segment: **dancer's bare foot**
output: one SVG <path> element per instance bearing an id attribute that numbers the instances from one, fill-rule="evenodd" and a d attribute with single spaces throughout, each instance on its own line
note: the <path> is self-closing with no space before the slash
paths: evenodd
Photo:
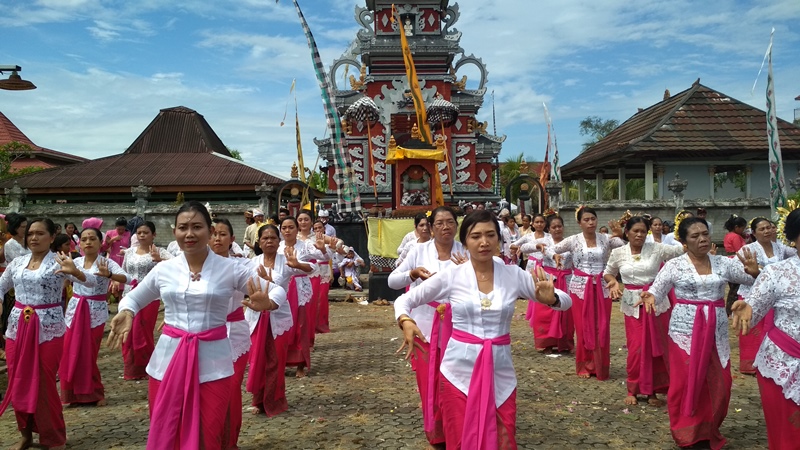
<path id="1" fill-rule="evenodd" d="M 578 376 L 579 378 L 584 379 L 588 379 L 590 378 L 590 374 L 588 373 L 579 373 Z"/>
<path id="2" fill-rule="evenodd" d="M 262 413 L 261 409 L 259 407 L 255 406 L 252 406 L 248 408 L 248 410 L 249 412 L 254 415 L 258 415 Z"/>
<path id="3" fill-rule="evenodd" d="M 637 405 L 638 403 L 636 396 L 632 395 L 630 395 L 626 397 L 624 401 L 625 405 Z"/>
<path id="4" fill-rule="evenodd" d="M 302 378 L 306 377 L 307 373 L 305 368 L 303 367 L 298 367 L 295 376 L 297 378 Z"/>
<path id="5" fill-rule="evenodd" d="M 97 407 L 102 407 L 107 406 L 107 400 L 105 399 L 100 399 L 96 404 Z"/>
<path id="6" fill-rule="evenodd" d="M 33 437 L 31 431 L 21 431 L 22 438 L 16 445 L 9 448 L 9 450 L 23 450 L 27 449 L 31 447 L 33 443 Z"/>
<path id="7" fill-rule="evenodd" d="M 658 399 L 656 395 L 653 395 L 648 397 L 648 405 L 656 407 L 660 407 L 664 405 L 664 401 L 660 399 Z"/>

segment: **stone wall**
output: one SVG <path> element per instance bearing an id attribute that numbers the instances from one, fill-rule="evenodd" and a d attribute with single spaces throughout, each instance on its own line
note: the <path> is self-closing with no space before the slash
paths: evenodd
<path id="1" fill-rule="evenodd" d="M 704 207 L 708 212 L 707 217 L 712 229 L 712 240 L 718 244 L 722 242 L 727 231 L 724 228 L 724 224 L 731 214 L 736 214 L 748 220 L 758 216 L 770 217 L 769 201 L 764 198 L 754 199 L 698 200 L 684 200 L 683 208 L 694 213 L 697 207 Z M 665 220 L 673 221 L 676 213 L 674 201 L 659 200 L 647 201 L 637 200 L 639 201 L 629 201 L 585 202 L 597 211 L 599 223 L 604 226 L 609 220 L 618 219 L 629 209 L 632 213 L 647 213 Z M 571 202 L 561 205 L 559 210 L 565 221 L 565 237 L 580 232 L 574 213 L 579 204 Z"/>
<path id="2" fill-rule="evenodd" d="M 66 222 L 73 222 L 80 228 L 83 220 L 90 217 L 100 217 L 104 223 L 101 231 L 107 231 L 114 228 L 114 223 L 117 217 L 123 216 L 129 219 L 135 215 L 137 209 L 131 204 L 26 204 L 20 212 L 29 218 L 42 217 L 47 217 L 63 226 Z M 156 226 L 156 245 L 164 247 L 173 240 L 171 226 L 174 222 L 176 213 L 179 206 L 170 204 L 154 204 L 148 206 L 145 211 L 145 219 L 153 222 Z M 213 204 L 211 208 L 213 213 L 219 217 L 228 219 L 233 226 L 237 244 L 242 244 L 244 233 L 246 227 L 243 214 L 246 209 L 258 208 L 257 204 L 249 205 Z"/>

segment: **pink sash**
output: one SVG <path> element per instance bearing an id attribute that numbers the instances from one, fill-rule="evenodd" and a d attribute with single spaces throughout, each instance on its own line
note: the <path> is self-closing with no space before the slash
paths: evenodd
<path id="1" fill-rule="evenodd" d="M 702 386 L 706 381 L 706 376 L 711 354 L 716 344 L 715 337 L 717 318 L 715 308 L 724 308 L 726 303 L 723 299 L 711 301 L 712 300 L 693 301 L 678 298 L 675 303 L 697 306 L 692 332 L 692 339 L 687 388 L 682 401 L 681 415 L 688 417 L 692 417 Z M 703 306 L 709 306 L 708 320 L 704 320 L 702 310 Z"/>
<path id="2" fill-rule="evenodd" d="M 782 330 L 776 327 L 774 323 L 774 310 L 772 310 L 764 317 L 764 330 L 772 342 L 776 344 L 782 351 L 795 358 L 800 358 L 800 344 L 790 336 Z"/>
<path id="3" fill-rule="evenodd" d="M 76 309 L 73 318 L 71 329 L 72 336 L 69 342 L 69 346 L 63 350 L 66 357 L 63 361 L 64 367 L 64 378 L 67 383 L 71 383 L 75 394 L 84 395 L 91 394 L 94 390 L 92 375 L 94 363 L 91 350 L 93 346 L 91 332 L 91 319 L 88 300 L 99 301 L 106 301 L 106 294 L 90 296 L 73 296 L 77 301 Z"/>
<path id="4" fill-rule="evenodd" d="M 14 356 L 13 371 L 8 374 L 8 383 L 6 395 L 0 407 L 0 417 L 14 398 L 14 411 L 25 413 L 35 413 L 38 400 L 39 388 L 30 389 L 31 386 L 39 386 L 39 332 L 40 322 L 36 310 L 61 307 L 60 303 L 40 305 L 25 305 L 16 300 L 14 307 L 22 310 L 18 322 L 16 342 L 18 346 Z M 19 387 L 15 384 L 19 382 Z"/>
<path id="5" fill-rule="evenodd" d="M 510 345 L 511 341 L 509 334 L 490 339 L 482 339 L 461 330 L 453 329 L 452 338 L 467 344 L 480 344 L 484 347 L 479 351 L 474 367 L 467 396 L 466 410 L 462 435 L 462 450 L 483 450 L 496 449 L 498 444 L 494 382 L 494 365 L 492 345 Z"/>
<path id="6" fill-rule="evenodd" d="M 655 314 L 648 314 L 644 308 L 640 307 L 640 316 L 642 320 L 641 354 L 640 357 L 639 380 L 640 392 L 645 393 L 653 393 L 653 358 L 663 356 L 663 350 L 658 340 L 658 335 Z M 647 291 L 651 285 L 633 285 L 625 284 L 625 288 L 629 290 L 638 290 Z"/>
<path id="7" fill-rule="evenodd" d="M 550 325 L 548 332 L 548 337 L 558 339 L 565 337 L 571 313 L 570 311 L 561 311 L 553 310 L 551 318 Z M 572 272 L 572 270 L 562 270 L 546 266 L 542 266 L 545 273 L 549 274 L 554 276 L 554 287 L 568 293 L 567 278 Z"/>
<path id="8" fill-rule="evenodd" d="M 171 450 L 175 447 L 175 441 L 179 440 L 181 449 L 199 449 L 201 441 L 199 359 L 199 341 L 214 341 L 228 338 L 225 324 L 196 334 L 185 331 L 166 324 L 163 329 L 163 334 L 180 340 L 170 361 L 158 391 L 151 416 L 152 418 L 150 431 L 148 437 L 148 449 Z M 152 426 L 152 422 L 160 422 L 158 427 Z"/>
<path id="9" fill-rule="evenodd" d="M 583 300 L 584 302 L 582 314 L 583 318 L 583 336 L 584 346 L 586 350 L 594 350 L 596 346 L 596 341 L 597 337 L 608 336 L 610 332 L 608 320 L 605 318 L 610 316 L 611 303 L 605 301 L 603 286 L 603 272 L 594 275 L 583 272 L 578 269 L 574 269 L 574 276 L 587 277 L 587 281 L 585 286 Z M 604 338 L 601 342 L 605 342 Z"/>
<path id="10" fill-rule="evenodd" d="M 449 304 L 440 304 L 437 302 L 430 302 L 429 305 L 437 309 L 434 315 L 428 357 L 427 397 L 424 402 L 423 406 L 424 430 L 427 432 L 434 432 L 435 424 L 435 419 L 434 406 L 438 404 L 438 391 L 439 369 L 441 361 L 443 357 L 443 351 L 446 347 L 453 332 L 452 319 L 452 311 Z M 442 313 L 438 312 L 440 307 L 444 307 L 445 311 Z"/>
<path id="11" fill-rule="evenodd" d="M 233 322 L 244 321 L 245 319 L 244 311 L 242 307 L 237 307 L 235 311 L 231 312 L 227 317 L 225 322 Z"/>

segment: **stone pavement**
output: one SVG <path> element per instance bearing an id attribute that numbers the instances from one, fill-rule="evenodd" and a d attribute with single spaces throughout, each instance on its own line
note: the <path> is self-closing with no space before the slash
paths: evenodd
<path id="1" fill-rule="evenodd" d="M 288 412 L 273 418 L 245 414 L 240 442 L 241 449 L 425 449 L 418 395 L 412 370 L 406 362 L 394 354 L 400 342 L 400 333 L 393 321 L 393 308 L 353 303 L 331 303 L 331 334 L 318 335 L 310 378 L 287 377 Z M 612 319 L 611 381 L 579 380 L 574 373 L 574 360 L 569 355 L 553 357 L 536 353 L 533 348 L 531 332 L 522 318 L 527 304 L 519 301 L 512 331 L 512 346 L 519 382 L 518 395 L 517 437 L 520 449 L 583 448 L 653 449 L 673 448 L 666 409 L 643 406 L 625 407 L 625 356 L 623 319 L 616 307 Z M 67 424 L 69 449 L 144 449 L 148 430 L 147 383 L 121 381 L 122 362 L 120 353 L 102 349 L 100 360 L 108 401 L 107 407 L 67 407 L 64 411 Z M 729 413 L 721 431 L 729 440 L 728 448 L 751 449 L 766 448 L 764 425 L 756 379 L 742 376 L 734 369 L 733 392 Z M 13 415 L 9 410 L 0 420 L 0 443 L 4 448 L 16 441 L 18 436 Z M 738 354 L 733 340 L 732 363 L 737 368 Z M 0 375 L 0 389 L 5 390 L 6 378 Z M 244 393 L 245 402 L 249 406 L 250 394 Z M 334 297 L 342 297 L 341 291 L 333 290 Z"/>

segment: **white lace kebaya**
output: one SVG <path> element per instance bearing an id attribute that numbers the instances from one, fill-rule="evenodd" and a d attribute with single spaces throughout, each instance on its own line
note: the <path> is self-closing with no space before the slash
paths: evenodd
<path id="1" fill-rule="evenodd" d="M 73 283 L 73 296 L 69 301 L 65 316 L 66 325 L 71 326 L 74 315 L 77 308 L 78 302 L 76 298 L 81 296 L 88 297 L 107 295 L 110 278 L 96 276 L 96 285 L 90 286 L 80 283 Z M 85 257 L 82 256 L 74 260 L 76 267 L 80 268 L 86 272 L 94 274 L 98 271 L 98 262 L 102 260 L 107 262 L 109 272 L 113 275 L 122 275 L 126 277 L 126 283 L 130 283 L 132 279 L 116 262 L 110 259 L 98 256 L 92 265 L 89 269 L 83 269 L 84 265 Z M 108 318 L 108 303 L 104 300 L 96 300 L 86 299 L 89 307 L 90 315 L 91 329 L 106 323 Z"/>
<path id="2" fill-rule="evenodd" d="M 551 247 L 546 247 L 544 253 L 551 258 L 555 254 L 571 253 L 574 269 L 592 275 L 601 274 L 604 270 L 612 249 L 625 245 L 623 240 L 617 237 L 611 238 L 601 233 L 596 233 L 596 247 L 588 247 L 582 232 L 568 237 Z M 583 299 L 587 280 L 587 276 L 580 276 L 574 273 L 569 284 L 569 292 Z M 604 296 L 608 299 L 609 293 L 605 281 L 602 281 Z"/>
<path id="3" fill-rule="evenodd" d="M 754 254 L 758 262 L 759 267 L 763 268 L 769 265 L 798 255 L 796 249 L 777 242 L 772 242 L 773 257 L 769 258 L 761 244 L 757 242 L 753 242 L 744 246 L 738 253 L 743 256 L 742 250 L 746 248 Z M 746 299 L 751 292 L 752 286 L 748 285 L 741 285 L 738 291 L 738 295 Z"/>
<path id="4" fill-rule="evenodd" d="M 29 253 L 15 258 L 8 266 L 0 278 L 0 297 L 4 296 L 12 287 L 15 291 L 16 301 L 25 305 L 36 306 L 60 304 L 62 300 L 62 291 L 65 279 L 77 284 L 83 283 L 74 277 L 55 272 L 62 268 L 55 259 L 55 254 L 51 252 L 44 256 L 43 261 L 37 269 L 31 270 L 27 269 L 32 255 Z M 62 307 L 52 307 L 36 310 L 40 322 L 39 343 L 46 342 L 64 335 L 66 328 Z M 14 305 L 10 313 L 5 337 L 9 339 L 16 339 L 18 323 L 22 309 Z M 90 273 L 77 266 L 82 271 L 86 277 L 85 285 L 92 286 L 96 284 L 96 277 Z"/>
<path id="5" fill-rule="evenodd" d="M 292 328 L 293 324 L 291 309 L 286 297 L 286 292 L 291 275 L 287 270 L 286 259 L 284 254 L 278 253 L 275 258 L 274 265 L 274 269 L 265 268 L 274 280 L 270 284 L 270 288 L 275 285 L 280 286 L 284 292 L 283 296 L 273 297 L 270 289 L 270 297 L 278 306 L 278 310 L 258 312 L 247 308 L 245 311 L 245 318 L 249 325 L 249 334 L 254 333 L 261 314 L 270 314 L 270 322 L 273 338 L 276 338 Z M 254 270 L 264 264 L 264 253 L 250 260 Z"/>
<path id="6" fill-rule="evenodd" d="M 676 298 L 691 301 L 715 301 L 723 299 L 727 283 L 752 284 L 755 279 L 743 271 L 744 267 L 739 260 L 710 254 L 711 270 L 710 275 L 699 275 L 688 255 L 684 254 L 668 261 L 660 271 L 648 291 L 657 299 L 665 297 L 674 286 Z M 674 306 L 669 325 L 669 336 L 687 355 L 691 355 L 692 332 L 697 306 L 679 303 Z M 717 317 L 715 335 L 717 351 L 722 367 L 727 367 L 730 356 L 730 347 L 728 337 L 728 318 L 724 307 L 715 307 Z M 709 306 L 703 306 L 703 314 L 708 315 Z"/>
<path id="7" fill-rule="evenodd" d="M 605 269 L 604 274 L 609 274 L 615 277 L 620 274 L 625 285 L 644 286 L 652 284 L 658 273 L 662 263 L 683 253 L 683 248 L 679 247 L 657 243 L 645 243 L 642 247 L 640 254 L 632 255 L 630 244 L 617 248 L 612 251 Z M 639 300 L 642 289 L 629 289 L 625 286 L 620 303 L 620 310 L 627 316 L 639 318 L 640 307 L 635 305 Z M 670 307 L 669 300 L 665 297 L 656 297 L 655 314 L 659 315 L 667 311 Z"/>
<path id="8" fill-rule="evenodd" d="M 744 300 L 753 308 L 751 326 L 759 323 L 770 310 L 774 310 L 774 325 L 796 341 L 800 341 L 800 259 L 795 256 L 786 260 L 771 264 L 763 270 L 752 287 L 751 294 Z M 761 375 L 772 380 L 781 387 L 785 398 L 789 399 L 800 405 L 800 359 L 792 357 L 779 348 L 766 334 L 757 354 L 754 364 Z"/>

